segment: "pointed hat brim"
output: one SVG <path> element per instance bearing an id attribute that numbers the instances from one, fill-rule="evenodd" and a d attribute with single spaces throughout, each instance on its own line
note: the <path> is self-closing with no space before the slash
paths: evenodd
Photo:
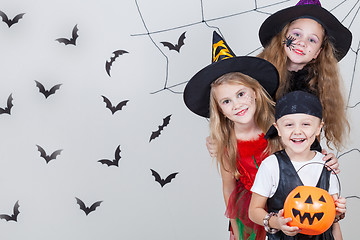
<path id="1" fill-rule="evenodd" d="M 229 58 L 211 64 L 202 69 L 194 75 L 186 85 L 183 96 L 185 104 L 192 112 L 203 117 L 210 118 L 210 112 L 209 108 L 210 98 L 211 83 L 221 76 L 228 73 L 235 72 L 239 72 L 249 76 L 258 81 L 269 94 L 270 96 L 274 96 L 278 87 L 278 79 L 279 77 L 278 72 L 272 64 L 265 60 L 260 58 L 248 56 L 241 56 L 237 57 Z"/>

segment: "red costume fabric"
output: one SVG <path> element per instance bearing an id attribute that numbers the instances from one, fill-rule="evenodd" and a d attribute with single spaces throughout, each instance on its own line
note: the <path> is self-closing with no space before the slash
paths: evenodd
<path id="1" fill-rule="evenodd" d="M 263 160 L 269 155 L 263 152 L 267 146 L 267 142 L 264 138 L 264 134 L 261 134 L 257 139 L 246 141 L 238 140 L 237 146 L 239 154 L 237 160 L 237 168 L 240 174 L 240 176 L 236 187 L 230 196 L 226 213 L 226 216 L 233 219 L 237 219 L 240 231 L 240 239 L 249 239 L 264 240 L 266 236 L 266 233 L 263 226 L 257 225 L 250 220 L 248 216 L 248 211 L 252 193 L 250 190 L 253 184 L 258 168 Z"/>

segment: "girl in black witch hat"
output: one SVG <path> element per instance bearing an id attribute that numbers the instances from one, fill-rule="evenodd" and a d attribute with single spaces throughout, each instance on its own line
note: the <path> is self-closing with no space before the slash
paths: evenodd
<path id="1" fill-rule="evenodd" d="M 279 88 L 276 94 L 276 99 L 291 91 L 300 90 L 310 92 L 318 96 L 323 107 L 324 113 L 324 133 L 328 147 L 332 148 L 330 143 L 338 150 L 340 150 L 344 141 L 349 125 L 345 112 L 345 103 L 342 91 L 342 83 L 338 67 L 338 63 L 347 53 L 350 47 L 352 39 L 352 35 L 350 31 L 339 22 L 337 18 L 328 11 L 321 7 L 319 0 L 302 0 L 295 6 L 283 9 L 273 14 L 266 19 L 261 26 L 259 32 L 259 38 L 265 50 L 257 56 L 267 60 L 274 64 L 279 72 L 280 78 L 280 83 Z"/>
<path id="2" fill-rule="evenodd" d="M 265 151 L 268 142 L 264 139 L 264 133 L 273 121 L 273 102 L 270 97 L 275 94 L 278 84 L 278 73 L 275 67 L 264 59 L 246 56 L 236 57 L 220 36 L 214 31 L 213 42 L 213 63 L 202 69 L 190 79 L 184 90 L 184 100 L 187 107 L 196 114 L 210 119 L 210 132 L 218 150 L 217 161 L 220 169 L 223 185 L 223 194 L 227 209 L 226 214 L 230 219 L 233 236 L 237 240 L 250 239 L 265 240 L 266 234 L 263 227 L 250 221 L 248 217 L 248 208 L 251 196 L 250 189 L 259 165 L 267 155 Z"/>

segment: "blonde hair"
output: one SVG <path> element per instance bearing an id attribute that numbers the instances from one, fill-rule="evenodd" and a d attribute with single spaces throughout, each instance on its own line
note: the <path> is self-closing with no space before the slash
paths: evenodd
<path id="1" fill-rule="evenodd" d="M 238 72 L 231 72 L 233 73 L 228 73 L 220 77 L 211 84 L 210 97 L 210 135 L 215 143 L 217 151 L 217 161 L 225 170 L 233 173 L 236 175 L 238 174 L 237 169 L 236 160 L 238 156 L 237 143 L 234 127 L 234 122 L 225 117 L 222 112 L 214 93 L 214 88 L 223 84 L 232 84 L 243 85 L 252 89 L 255 93 L 256 108 L 254 116 L 255 124 L 265 133 L 274 121 L 274 103 L 268 94 L 259 83 L 258 81 L 248 76 Z M 226 160 L 230 164 L 224 164 Z M 229 169 L 225 167 L 229 165 Z"/>
<path id="2" fill-rule="evenodd" d="M 324 134 L 327 146 L 332 150 L 332 144 L 338 151 L 343 147 L 346 136 L 350 129 L 349 123 L 346 116 L 345 105 L 342 82 L 338 67 L 338 62 L 336 58 L 336 51 L 333 45 L 325 34 L 321 50 L 317 58 L 308 63 L 306 67 L 308 69 L 309 79 L 309 90 L 317 95 L 319 98 L 323 108 Z M 288 59 L 282 43 L 291 23 L 288 23 L 279 34 L 277 34 L 258 56 L 272 63 L 277 68 L 280 77 L 279 86 L 276 95 L 276 100 L 290 91 L 290 75 L 287 66 Z M 333 114 L 335 110 L 337 114 Z"/>
<path id="3" fill-rule="evenodd" d="M 270 153 L 274 153 L 280 150 L 284 149 L 284 147 L 281 140 L 280 136 L 276 136 L 268 139 L 268 144 L 266 149 L 265 150 Z"/>

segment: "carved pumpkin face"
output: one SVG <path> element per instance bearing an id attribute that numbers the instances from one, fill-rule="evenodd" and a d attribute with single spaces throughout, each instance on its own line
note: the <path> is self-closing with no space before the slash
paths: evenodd
<path id="1" fill-rule="evenodd" d="M 292 217 L 292 221 L 287 224 L 290 226 L 296 226 L 300 228 L 302 234 L 311 235 L 318 235 L 326 231 L 332 224 L 334 220 L 336 212 L 335 208 L 335 204 L 333 199 L 328 192 L 320 188 L 308 186 L 298 186 L 291 192 L 290 192 L 285 201 L 284 206 L 284 218 Z"/>

